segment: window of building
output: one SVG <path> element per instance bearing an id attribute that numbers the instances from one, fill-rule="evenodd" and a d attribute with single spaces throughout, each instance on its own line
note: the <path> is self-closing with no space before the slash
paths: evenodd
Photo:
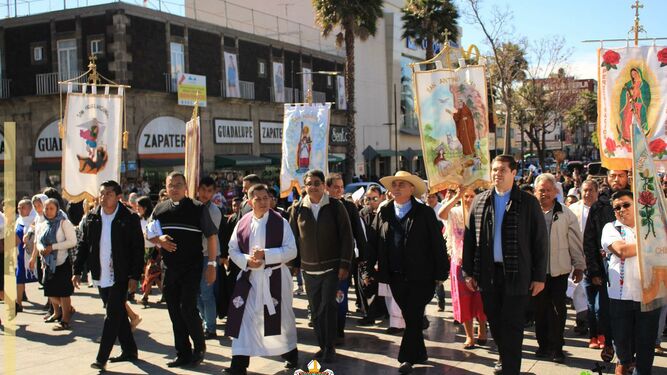
<path id="1" fill-rule="evenodd" d="M 496 129 L 496 137 L 499 138 L 503 138 L 504 136 L 504 128 L 498 127 Z"/>
<path id="2" fill-rule="evenodd" d="M 44 49 L 42 46 L 38 46 L 33 48 L 33 61 L 36 62 L 42 62 L 43 60 L 43 55 Z"/>
<path id="3" fill-rule="evenodd" d="M 62 81 L 73 78 L 79 75 L 79 70 L 77 64 L 77 48 L 75 39 L 66 39 L 57 41 L 59 79 Z"/>
<path id="4" fill-rule="evenodd" d="M 266 78 L 267 76 L 267 66 L 266 61 L 262 60 L 258 60 L 258 76 L 261 78 Z"/>
<path id="5" fill-rule="evenodd" d="M 170 42 L 170 51 L 171 73 L 172 77 L 176 77 L 180 73 L 184 73 L 185 66 L 184 51 L 184 46 L 182 43 Z"/>
<path id="6" fill-rule="evenodd" d="M 90 54 L 95 56 L 96 55 L 101 55 L 104 53 L 103 48 L 103 41 L 100 39 L 94 39 L 90 41 Z"/>

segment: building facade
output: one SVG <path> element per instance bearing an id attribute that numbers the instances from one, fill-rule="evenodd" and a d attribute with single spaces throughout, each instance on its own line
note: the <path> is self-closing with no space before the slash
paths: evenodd
<path id="1" fill-rule="evenodd" d="M 61 113 L 59 81 L 78 77 L 87 70 L 88 56 L 95 55 L 98 72 L 113 81 L 132 86 L 126 92 L 126 118 L 130 145 L 123 153 L 122 177 L 132 180 L 145 178 L 156 188 L 162 185 L 166 174 L 183 168 L 185 125 L 192 113 L 192 106 L 177 105 L 176 78 L 181 72 L 206 76 L 207 106 L 200 109 L 202 132 L 203 172 L 258 173 L 268 180 L 279 177 L 284 102 L 303 101 L 304 81 L 299 73 L 306 69 L 314 71 L 342 71 L 345 59 L 338 55 L 230 28 L 123 3 L 100 5 L 2 20 L 0 24 L 0 115 L 4 120 L 17 122 L 17 195 L 30 194 L 46 186 L 59 186 L 62 142 L 58 135 L 58 123 Z M 334 107 L 331 118 L 329 170 L 343 171 L 348 132 L 345 126 L 345 111 Z M 334 78 L 312 75 L 312 89 L 315 102 L 335 102 L 339 91 Z M 283 68 L 284 96 L 277 101 L 273 86 L 272 68 L 277 64 Z M 238 92 L 231 92 L 226 83 L 232 73 L 238 81 Z"/>

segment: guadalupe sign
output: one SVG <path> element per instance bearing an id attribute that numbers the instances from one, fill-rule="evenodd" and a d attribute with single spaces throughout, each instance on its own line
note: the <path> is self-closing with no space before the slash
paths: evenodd
<path id="1" fill-rule="evenodd" d="M 413 78 L 416 94 L 415 100 L 419 123 L 425 168 L 428 176 L 429 190 L 435 192 L 460 185 L 475 187 L 487 185 L 490 180 L 487 91 L 484 66 L 470 66 L 462 69 L 439 69 L 427 71 L 416 71 Z"/>
<path id="2" fill-rule="evenodd" d="M 643 46 L 599 50 L 599 68 L 598 134 L 600 142 L 602 165 L 609 169 L 631 169 L 632 149 L 631 142 L 633 122 L 636 122 L 648 140 L 648 147 L 659 170 L 667 167 L 667 135 L 665 127 L 667 120 L 667 101 L 664 96 L 667 92 L 667 48 L 654 46 Z"/>

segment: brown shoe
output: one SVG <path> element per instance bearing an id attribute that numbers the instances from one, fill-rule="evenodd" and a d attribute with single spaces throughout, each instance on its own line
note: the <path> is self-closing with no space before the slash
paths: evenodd
<path id="1" fill-rule="evenodd" d="M 628 367 L 627 365 L 623 365 L 619 363 L 617 363 L 615 369 L 615 375 L 627 375 L 628 373 Z"/>

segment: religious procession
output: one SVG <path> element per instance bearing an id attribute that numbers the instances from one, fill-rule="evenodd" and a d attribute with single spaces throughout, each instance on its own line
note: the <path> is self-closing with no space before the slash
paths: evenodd
<path id="1" fill-rule="evenodd" d="M 606 19 L 590 20 L 594 28 L 553 29 L 544 12 L 564 23 L 571 7 L 595 7 L 570 1 L 524 5 L 502 0 L 327 0 L 259 1 L 107 2 L 57 5 L 7 0 L 0 28 L 1 199 L 0 358 L 3 374 L 35 372 L 149 374 L 520 374 L 667 374 L 667 223 L 667 47 L 658 33 L 667 4 L 657 1 L 621 1 L 610 6 L 609 16 L 633 26 L 619 35 Z M 538 29 L 564 35 L 530 41 Z"/>

